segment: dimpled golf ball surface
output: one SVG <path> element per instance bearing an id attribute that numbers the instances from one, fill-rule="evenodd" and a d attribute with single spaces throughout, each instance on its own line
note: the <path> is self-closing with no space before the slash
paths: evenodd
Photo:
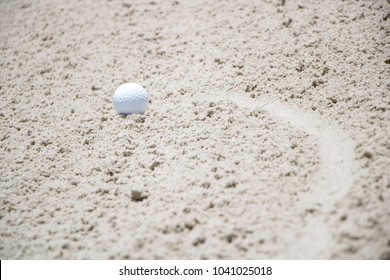
<path id="1" fill-rule="evenodd" d="M 116 112 L 120 114 L 142 114 L 146 111 L 148 104 L 149 100 L 148 95 L 145 89 L 141 85 L 134 83 L 125 83 L 118 87 L 113 96 L 113 102 Z"/>

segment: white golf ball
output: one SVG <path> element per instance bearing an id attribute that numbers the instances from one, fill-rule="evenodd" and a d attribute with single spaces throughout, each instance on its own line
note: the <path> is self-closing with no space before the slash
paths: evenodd
<path id="1" fill-rule="evenodd" d="M 149 102 L 149 98 L 146 90 L 141 85 L 134 83 L 125 83 L 118 87 L 113 96 L 113 104 L 115 109 L 117 113 L 122 114 L 143 114 L 146 110 Z"/>

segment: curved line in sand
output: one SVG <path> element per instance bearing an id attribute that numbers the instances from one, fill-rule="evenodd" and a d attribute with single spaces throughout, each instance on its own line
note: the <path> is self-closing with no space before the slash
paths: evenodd
<path id="1" fill-rule="evenodd" d="M 204 97 L 208 101 L 214 99 L 213 101 L 229 100 L 244 108 L 258 109 L 262 108 L 276 119 L 289 124 L 298 129 L 304 130 L 318 141 L 320 158 L 319 169 L 313 183 L 314 187 L 310 188 L 309 192 L 301 197 L 298 208 L 298 215 L 304 216 L 306 209 L 313 208 L 321 214 L 311 218 L 306 216 L 302 220 L 303 226 L 298 229 L 294 234 L 284 237 L 287 246 L 285 254 L 282 258 L 295 258 L 312 259 L 317 258 L 326 259 L 331 257 L 329 249 L 332 240 L 331 231 L 327 222 L 328 214 L 333 210 L 337 202 L 341 199 L 346 196 L 352 185 L 352 167 L 354 156 L 353 150 L 354 146 L 353 141 L 336 126 L 328 123 L 323 120 L 315 114 L 303 110 L 280 102 L 275 100 L 257 99 L 253 99 L 243 96 L 214 96 Z"/>

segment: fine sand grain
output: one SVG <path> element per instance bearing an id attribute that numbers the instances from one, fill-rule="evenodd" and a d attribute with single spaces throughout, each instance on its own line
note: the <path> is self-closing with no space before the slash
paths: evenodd
<path id="1" fill-rule="evenodd" d="M 111 0 L 64 1 L 39 0 L 35 1 L 0 1 L 0 95 L 0 259 L 377 259 L 390 259 L 390 4 L 386 1 L 256 1 L 128 1 Z M 151 101 L 145 115 L 121 116 L 116 113 L 110 100 L 116 88 L 124 82 L 137 82 L 148 90 Z"/>

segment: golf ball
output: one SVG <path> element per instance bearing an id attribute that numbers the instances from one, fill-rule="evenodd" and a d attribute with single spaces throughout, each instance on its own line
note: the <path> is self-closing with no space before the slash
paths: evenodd
<path id="1" fill-rule="evenodd" d="M 125 83 L 118 87 L 113 96 L 113 104 L 115 109 L 117 113 L 122 114 L 143 114 L 146 110 L 149 102 L 149 98 L 146 90 L 141 85 L 134 83 Z"/>

